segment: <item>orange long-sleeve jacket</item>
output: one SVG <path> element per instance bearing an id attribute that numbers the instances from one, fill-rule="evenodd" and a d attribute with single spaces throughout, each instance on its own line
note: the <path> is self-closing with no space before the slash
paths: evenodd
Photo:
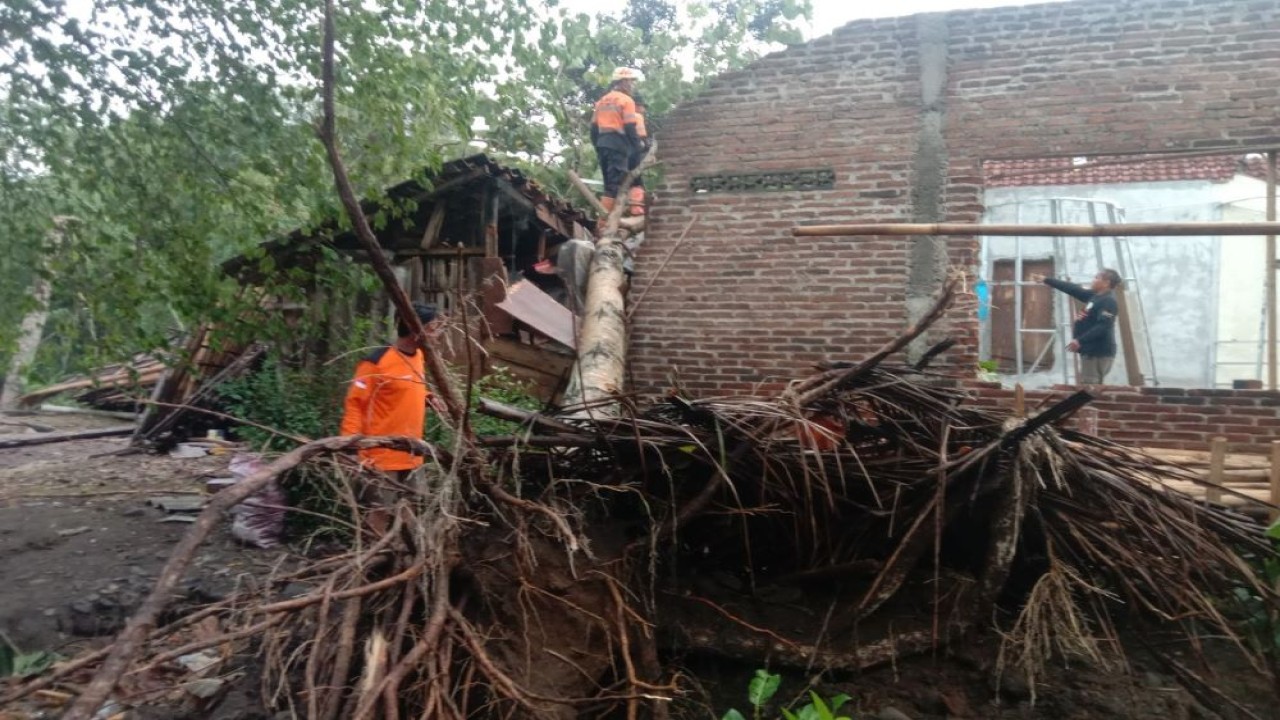
<path id="1" fill-rule="evenodd" d="M 591 137 L 594 145 L 613 147 L 628 153 L 633 145 L 638 144 L 637 125 L 637 110 L 633 98 L 620 90 L 611 90 L 595 103 L 591 127 Z"/>
<path id="2" fill-rule="evenodd" d="M 423 437 L 428 391 L 424 369 L 424 358 L 421 349 L 409 356 L 392 347 L 383 347 L 358 363 L 346 396 L 340 431 L 342 435 L 401 435 L 419 439 Z M 386 448 L 372 448 L 359 451 L 361 461 L 379 470 L 390 472 L 414 469 L 423 463 L 423 459 L 408 452 Z"/>

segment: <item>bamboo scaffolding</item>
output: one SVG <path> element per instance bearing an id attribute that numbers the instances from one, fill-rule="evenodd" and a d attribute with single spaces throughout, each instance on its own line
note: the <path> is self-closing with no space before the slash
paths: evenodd
<path id="1" fill-rule="evenodd" d="M 1177 223 L 1085 224 L 1029 224 L 1023 225 L 1005 224 L 945 223 L 882 223 L 800 226 L 793 228 L 792 235 L 798 237 L 906 236 L 923 235 L 982 236 L 1061 236 L 1084 237 L 1111 236 L 1249 236 L 1280 234 L 1280 222 L 1239 223 L 1233 222 L 1185 222 Z"/>
<path id="2" fill-rule="evenodd" d="M 1277 388 L 1277 342 L 1277 325 L 1276 321 L 1277 299 L 1277 250 L 1275 229 L 1277 216 L 1276 186 L 1277 180 L 1277 153 L 1273 150 L 1267 154 L 1266 218 L 1272 229 L 1267 232 L 1266 249 L 1267 256 L 1266 263 L 1266 321 L 1268 376 L 1268 389 L 1274 392 Z"/>

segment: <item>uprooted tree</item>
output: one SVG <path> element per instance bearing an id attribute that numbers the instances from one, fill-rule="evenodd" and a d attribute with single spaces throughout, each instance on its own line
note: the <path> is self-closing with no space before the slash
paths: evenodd
<path id="1" fill-rule="evenodd" d="M 434 356 L 433 384 L 449 401 L 456 444 L 442 448 L 400 438 L 332 438 L 303 445 L 216 497 L 172 556 L 152 593 L 113 645 L 71 660 L 9 692 L 6 702 L 70 679 L 89 678 L 66 718 L 88 720 L 115 693 L 126 699 L 151 672 L 204 648 L 258 652 L 264 702 L 309 718 L 575 717 L 589 711 L 662 718 L 684 688 L 665 660 L 689 651 L 758 662 L 849 671 L 871 667 L 980 633 L 1004 630 L 1004 667 L 1034 677 L 1056 652 L 1104 664 L 1118 652 L 1116 616 L 1237 638 L 1242 653 L 1263 667 L 1223 614 L 1222 600 L 1241 587 L 1276 612 L 1280 601 L 1242 556 L 1275 557 L 1270 545 L 1250 520 L 1173 492 L 1167 481 L 1200 481 L 1160 470 L 1143 454 L 1059 426 L 1090 397 L 1080 393 L 1028 419 L 975 408 L 924 364 L 895 365 L 898 353 L 948 310 L 955 287 L 948 283 L 924 318 L 900 337 L 857 363 L 838 362 L 795 381 L 777 397 L 705 401 L 676 394 L 643 408 L 617 402 L 611 415 L 553 417 L 486 403 L 477 410 L 522 424 L 512 436 L 477 438 L 466 429 L 467 409 Z M 336 451 L 393 443 L 431 458 L 399 491 L 389 532 L 358 539 L 346 553 L 302 563 L 234 596 L 169 617 L 165 611 L 194 551 L 225 510 L 288 469 Z M 349 186 L 331 123 L 333 25 L 326 22 L 326 146 L 340 193 L 361 238 L 381 258 Z M 777 616 L 761 598 L 779 588 L 801 589 L 799 602 L 812 612 Z M 352 486 L 343 524 L 364 527 L 354 486 L 369 480 L 335 462 L 330 468 Z M 1015 613 L 1010 627 L 997 627 L 997 605 Z M 697 582 L 715 570 L 731 575 L 732 583 Z M 401 303 L 393 276 L 386 288 Z"/>
<path id="2" fill-rule="evenodd" d="M 1222 606 L 1235 588 L 1245 588 L 1275 610 L 1278 598 L 1241 557 L 1273 555 L 1257 525 L 1224 510 L 1195 502 L 1165 486 L 1171 477 L 1143 454 L 1055 425 L 1090 398 L 1081 393 L 1029 419 L 966 407 L 964 394 L 938 383 L 927 368 L 893 365 L 895 353 L 946 310 L 949 288 L 921 324 L 864 360 L 814 372 L 772 399 L 701 401 L 677 396 L 608 421 L 555 418 L 485 403 L 480 411 L 524 423 L 518 435 L 460 441 L 458 448 L 415 447 L 435 459 L 401 491 L 391 531 L 339 555 L 305 564 L 254 589 L 152 627 L 198 537 L 183 542 L 146 609 L 111 649 L 83 656 L 18 689 L 25 693 L 97 668 L 78 717 L 88 717 L 106 695 L 89 697 L 94 688 L 129 688 L 144 672 L 206 647 L 257 649 L 266 666 L 262 684 L 267 700 L 311 718 L 480 717 L 518 715 L 564 718 L 612 706 L 631 717 L 661 717 L 682 688 L 663 661 L 674 653 L 697 652 L 755 662 L 848 671 L 868 668 L 996 629 L 996 604 L 1015 613 L 1002 642 L 1004 671 L 1036 676 L 1055 653 L 1104 664 L 1118 656 L 1116 617 L 1237 638 Z M 331 439 L 297 450 L 217 504 L 237 502 L 259 482 L 311 453 L 385 440 Z M 763 597 L 790 587 L 810 613 L 778 614 Z M 713 588 L 698 580 L 717 570 L 735 580 Z M 192 626 L 211 621 L 219 632 L 189 640 Z M 311 588 L 302 596 L 282 597 L 284 586 Z M 204 532 L 217 518 L 215 507 L 196 526 Z M 346 521 L 358 527 L 363 509 L 352 506 Z M 1241 640 L 1241 653 L 1261 664 Z"/>

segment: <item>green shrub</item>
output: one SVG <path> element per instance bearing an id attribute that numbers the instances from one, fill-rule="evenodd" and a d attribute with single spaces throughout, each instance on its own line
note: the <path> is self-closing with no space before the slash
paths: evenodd
<path id="1" fill-rule="evenodd" d="M 481 397 L 524 409 L 534 411 L 541 409 L 541 404 L 532 393 L 527 383 L 515 377 L 506 369 L 496 368 L 488 375 L 475 382 L 470 391 L 469 408 L 476 408 Z M 469 418 L 471 426 L 476 435 L 487 436 L 513 434 L 520 428 L 517 424 L 480 414 L 473 409 Z M 452 447 L 454 436 L 434 413 L 430 413 L 427 420 L 425 440 L 448 448 Z"/>
<path id="2" fill-rule="evenodd" d="M 848 695 L 840 694 L 826 700 L 813 691 L 808 691 L 809 703 L 794 709 L 784 708 L 780 710 L 781 716 L 787 720 L 853 720 L 850 716 L 836 714 L 850 699 Z M 781 676 L 760 668 L 748 685 L 748 700 L 751 706 L 753 720 L 764 720 L 766 708 L 781 686 Z M 734 708 L 724 714 L 721 720 L 746 720 L 746 716 Z"/>
<path id="3" fill-rule="evenodd" d="M 286 435 L 314 438 L 328 437 L 337 433 L 342 413 L 343 400 L 352 369 L 339 363 L 331 363 L 314 372 L 288 366 L 269 356 L 258 370 L 223 384 L 219 389 L 220 396 L 233 416 L 276 430 L 284 435 L 247 425 L 239 425 L 235 433 L 257 450 L 276 451 L 289 449 L 295 445 Z"/>

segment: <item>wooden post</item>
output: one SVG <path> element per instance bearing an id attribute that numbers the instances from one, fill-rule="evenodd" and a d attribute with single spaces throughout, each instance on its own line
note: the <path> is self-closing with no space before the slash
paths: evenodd
<path id="1" fill-rule="evenodd" d="M 1016 418 L 1026 418 L 1026 409 L 1025 390 L 1022 383 L 1015 384 L 1014 403 L 1014 413 Z"/>
<path id="2" fill-rule="evenodd" d="M 1266 249 L 1266 296 L 1268 389 L 1272 391 L 1277 390 L 1277 277 L 1277 251 L 1276 234 L 1273 230 L 1267 234 Z M 1267 153 L 1266 220 L 1271 223 L 1275 223 L 1277 216 L 1277 152 L 1273 150 Z"/>
<path id="3" fill-rule="evenodd" d="M 1213 503 L 1221 502 L 1222 494 L 1221 488 L 1216 486 L 1224 484 L 1225 478 L 1225 458 L 1227 447 L 1226 437 L 1214 437 L 1211 443 L 1210 471 L 1209 476 L 1210 482 L 1216 484 L 1206 488 L 1206 500 Z"/>
<path id="4" fill-rule="evenodd" d="M 1280 505 L 1280 440 L 1271 442 L 1270 477 L 1270 502 L 1274 505 Z M 1272 511 L 1272 521 L 1280 519 L 1280 511 Z"/>
<path id="5" fill-rule="evenodd" d="M 1145 382 L 1139 364 L 1139 360 L 1124 288 L 1121 286 L 1114 289 L 1118 307 L 1118 315 L 1117 319 L 1128 384 L 1132 386 L 1143 386 Z"/>

